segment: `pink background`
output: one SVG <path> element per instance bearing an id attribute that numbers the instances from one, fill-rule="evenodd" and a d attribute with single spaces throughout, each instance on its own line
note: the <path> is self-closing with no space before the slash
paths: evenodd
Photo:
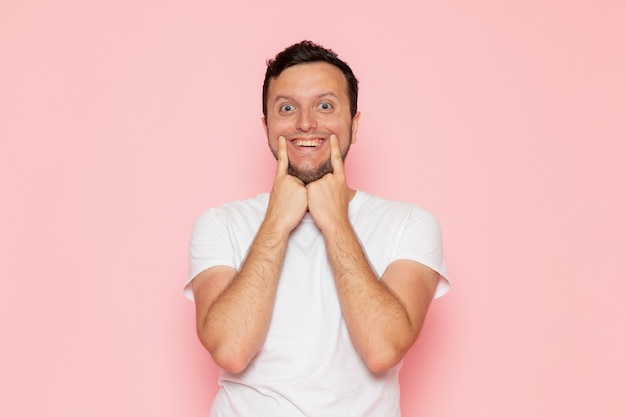
<path id="1" fill-rule="evenodd" d="M 0 277 L 0 416 L 206 416 L 216 387 L 216 369 L 195 337 L 193 304 L 183 298 L 188 238 L 193 221 L 205 208 L 269 190 L 274 167 L 260 124 L 260 91 L 266 60 L 288 44 L 307 38 L 333 48 L 352 65 L 361 83 L 361 120 L 359 140 L 348 159 L 350 185 L 384 196 L 414 202 L 437 213 L 442 224 L 453 291 L 434 303 L 422 336 L 406 359 L 402 375 L 404 416 L 417 416 L 626 416 L 626 266 L 625 176 L 626 150 L 626 2 L 618 1 L 397 1 L 239 2 L 119 0 L 1 1 L 0 6 Z"/>

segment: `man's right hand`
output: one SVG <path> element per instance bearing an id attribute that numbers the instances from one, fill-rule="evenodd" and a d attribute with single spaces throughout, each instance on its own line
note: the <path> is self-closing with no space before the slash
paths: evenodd
<path id="1" fill-rule="evenodd" d="M 307 189 L 300 180 L 288 174 L 288 157 L 285 139 L 281 137 L 278 142 L 278 165 L 265 219 L 259 229 L 239 270 L 226 266 L 215 266 L 202 271 L 192 282 L 196 307 L 198 336 L 218 366 L 232 373 L 239 373 L 245 369 L 264 343 L 272 316 L 278 282 L 284 261 L 289 234 L 299 223 L 307 209 Z"/>
<path id="2" fill-rule="evenodd" d="M 278 230 L 288 234 L 299 224 L 306 212 L 308 206 L 307 197 L 307 190 L 304 184 L 300 179 L 288 174 L 289 161 L 287 151 L 286 139 L 281 136 L 278 140 L 277 170 L 269 200 L 268 210 L 266 214 L 265 222 L 277 228 Z"/>

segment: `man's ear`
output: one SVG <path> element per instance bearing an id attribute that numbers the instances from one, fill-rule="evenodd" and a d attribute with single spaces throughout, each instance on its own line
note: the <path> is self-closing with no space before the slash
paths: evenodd
<path id="1" fill-rule="evenodd" d="M 356 143 L 357 139 L 358 123 L 359 125 L 360 115 L 362 114 L 358 110 L 352 120 L 352 135 L 351 144 L 352 144 Z"/>
<path id="2" fill-rule="evenodd" d="M 267 136 L 269 139 L 269 135 L 268 128 L 266 118 L 264 115 L 262 118 L 262 124 L 266 134 L 266 138 Z"/>

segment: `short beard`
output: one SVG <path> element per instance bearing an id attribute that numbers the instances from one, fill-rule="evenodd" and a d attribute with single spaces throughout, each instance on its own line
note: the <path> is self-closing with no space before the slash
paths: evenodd
<path id="1" fill-rule="evenodd" d="M 320 179 L 329 173 L 333 173 L 333 169 L 332 164 L 330 157 L 328 159 L 316 167 L 307 170 L 296 167 L 289 163 L 288 168 L 288 174 L 293 176 L 299 179 L 306 185 Z M 345 161 L 347 155 L 350 148 L 350 142 L 344 153 L 342 150 L 342 161 Z"/>
<path id="2" fill-rule="evenodd" d="M 328 159 L 316 167 L 307 170 L 298 168 L 299 167 L 293 166 L 289 161 L 288 168 L 288 174 L 300 179 L 305 185 L 320 179 L 325 175 L 333 172 L 332 163 L 330 157 Z M 341 151 L 342 155 L 342 161 L 345 161 L 352 142 L 352 134 L 350 134 L 350 139 L 348 143 L 348 147 L 343 151 Z M 275 158 L 278 159 L 277 152 L 270 148 Z M 352 132 L 352 123 L 350 123 L 350 132 Z"/>
<path id="3" fill-rule="evenodd" d="M 288 170 L 288 174 L 298 178 L 306 185 L 312 182 L 316 181 L 320 179 L 325 175 L 333 172 L 333 168 L 330 159 L 315 167 L 308 170 L 300 169 L 289 162 Z"/>

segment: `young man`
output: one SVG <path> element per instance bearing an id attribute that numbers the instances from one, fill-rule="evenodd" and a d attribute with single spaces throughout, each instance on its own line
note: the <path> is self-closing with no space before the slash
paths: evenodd
<path id="1" fill-rule="evenodd" d="M 418 336 L 431 300 L 448 290 L 439 226 L 435 217 L 417 206 L 385 200 L 348 187 L 343 164 L 350 146 L 356 142 L 360 114 L 357 110 L 358 83 L 349 66 L 330 50 L 306 41 L 288 47 L 269 62 L 263 89 L 263 124 L 270 148 L 278 162 L 271 193 L 208 210 L 196 221 L 190 243 L 190 272 L 186 294 L 196 302 L 198 336 L 221 370 L 219 391 L 213 404 L 211 416 L 244 417 L 329 417 L 399 416 L 398 365 Z"/>

